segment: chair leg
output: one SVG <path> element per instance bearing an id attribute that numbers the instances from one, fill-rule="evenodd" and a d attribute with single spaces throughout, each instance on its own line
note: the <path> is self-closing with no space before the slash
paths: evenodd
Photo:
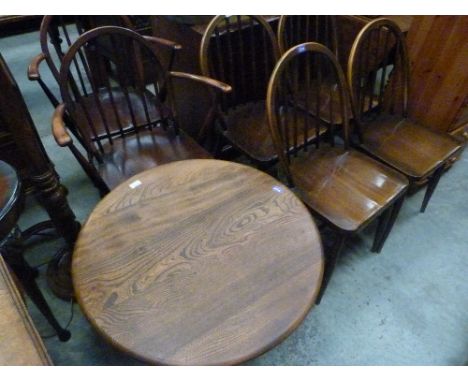
<path id="1" fill-rule="evenodd" d="M 430 178 L 427 187 L 421 207 L 420 212 L 424 213 L 428 204 L 437 185 L 441 177 L 444 170 L 444 166 L 442 164 L 434 173 Z"/>
<path id="2" fill-rule="evenodd" d="M 403 204 L 405 197 L 405 195 L 403 195 L 396 200 L 391 208 L 390 217 L 387 223 L 384 231 L 378 243 L 375 248 L 375 252 L 380 253 L 389 234 L 392 229 L 395 222 L 397 218 Z"/>
<path id="3" fill-rule="evenodd" d="M 316 302 L 317 305 L 320 304 L 321 300 L 326 289 L 332 274 L 334 270 L 339 256 L 344 246 L 346 238 L 346 235 L 342 233 L 338 233 L 338 236 L 329 252 L 326 254 L 325 263 L 325 268 L 321 288 L 317 297 Z"/>
<path id="4" fill-rule="evenodd" d="M 377 252 L 377 249 L 385 233 L 386 227 L 390 219 L 392 212 L 393 208 L 393 204 L 392 206 L 388 207 L 386 211 L 379 217 L 378 221 L 378 225 L 375 234 L 373 244 L 371 250 L 373 252 Z"/>

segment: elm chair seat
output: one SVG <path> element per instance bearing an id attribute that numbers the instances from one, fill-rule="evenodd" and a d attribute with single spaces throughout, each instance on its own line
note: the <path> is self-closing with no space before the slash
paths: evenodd
<path id="1" fill-rule="evenodd" d="M 376 157 L 380 160 L 404 173 L 408 176 L 417 180 L 424 178 L 431 174 L 441 165 L 456 153 L 461 147 L 457 140 L 446 134 L 442 134 L 428 129 L 407 119 L 402 118 L 394 115 L 386 115 L 373 122 L 369 123 L 363 131 L 363 143 L 359 146 L 370 154 Z"/>
<path id="2" fill-rule="evenodd" d="M 402 195 L 407 187 L 408 183 L 405 177 L 397 172 L 357 151 L 335 147 L 310 151 L 306 157 L 295 160 L 290 167 L 293 182 L 302 198 L 309 207 L 334 226 L 342 231 L 353 233 L 358 231 Z"/>
<path id="3" fill-rule="evenodd" d="M 225 119 L 225 122 L 228 128 L 222 132 L 226 138 L 235 146 L 243 151 L 250 157 L 261 163 L 271 163 L 278 159 L 277 151 L 273 141 L 268 123 L 264 101 L 260 101 L 239 106 L 230 110 Z M 297 140 L 301 143 L 304 139 L 304 129 L 300 127 Z M 303 113 L 298 112 L 298 124 L 303 127 Z M 308 143 L 312 141 L 316 138 L 316 133 L 312 132 L 307 138 Z M 321 126 L 318 134 L 323 134 L 327 129 Z M 291 149 L 293 149 L 293 137 L 290 135 Z"/>
<path id="4" fill-rule="evenodd" d="M 192 159 L 208 159 L 212 156 L 200 146 L 189 136 L 185 132 L 181 131 L 177 135 L 172 128 L 165 129 L 161 127 L 156 127 L 138 134 L 134 134 L 123 139 L 114 140 L 112 145 L 108 143 L 104 146 L 105 155 L 102 155 L 103 162 L 95 164 L 101 176 L 110 189 L 113 189 L 119 184 L 125 180 L 141 172 L 160 165 L 174 161 Z"/>

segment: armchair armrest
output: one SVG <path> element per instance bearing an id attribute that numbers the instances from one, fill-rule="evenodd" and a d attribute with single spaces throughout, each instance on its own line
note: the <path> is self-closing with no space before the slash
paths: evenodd
<path id="1" fill-rule="evenodd" d="M 171 71 L 170 74 L 172 77 L 177 78 L 187 79 L 204 84 L 224 93 L 228 93 L 232 91 L 232 87 L 229 85 L 217 80 L 208 77 L 182 72 Z"/>
<path id="2" fill-rule="evenodd" d="M 56 108 L 53 114 L 52 123 L 52 132 L 55 140 L 59 146 L 63 147 L 72 145 L 73 141 L 67 131 L 63 118 L 65 111 L 65 104 L 61 103 Z"/>
<path id="3" fill-rule="evenodd" d="M 157 37 L 145 35 L 144 34 L 143 38 L 148 41 L 152 43 L 154 43 L 165 46 L 174 50 L 181 50 L 183 46 L 175 42 L 165 39 Z"/>
<path id="4" fill-rule="evenodd" d="M 45 59 L 45 57 L 44 53 L 40 53 L 34 57 L 30 63 L 28 67 L 28 79 L 32 81 L 38 80 L 40 79 L 39 68 L 40 63 Z"/>

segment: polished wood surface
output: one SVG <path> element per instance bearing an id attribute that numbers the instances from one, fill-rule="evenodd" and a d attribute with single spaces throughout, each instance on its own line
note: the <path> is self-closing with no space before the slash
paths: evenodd
<path id="1" fill-rule="evenodd" d="M 368 24 L 362 29 L 353 45 L 348 64 L 348 80 L 350 85 L 356 128 L 359 134 L 360 146 L 363 150 L 406 175 L 413 183 L 428 179 L 428 185 L 421 209 L 424 212 L 442 173 L 444 167 L 461 148 L 460 143 L 449 135 L 434 131 L 408 118 L 409 76 L 409 63 L 406 42 L 401 30 L 395 22 L 387 19 L 377 19 Z M 363 94 L 377 94 L 380 103 L 369 113 L 364 114 L 362 110 Z M 375 61 L 375 56 L 379 57 L 378 61 L 383 64 L 379 81 L 363 62 Z M 386 43 L 375 44 L 380 41 L 384 34 Z M 376 45 L 377 50 L 368 49 L 372 45 Z"/>
<path id="2" fill-rule="evenodd" d="M 341 148 L 327 148 L 312 151 L 306 156 L 295 161 L 291 166 L 293 181 L 305 203 L 334 226 L 346 232 L 357 232 L 365 226 L 374 218 L 403 194 L 408 185 L 405 178 L 398 173 L 354 150 L 346 151 Z"/>
<path id="3" fill-rule="evenodd" d="M 0 364 L 2 366 L 31 366 L 52 365 L 52 361 L 48 355 L 45 347 L 29 315 L 19 292 L 1 256 L 0 257 Z"/>
<path id="4" fill-rule="evenodd" d="M 245 165 L 217 160 L 191 160 L 174 162 L 140 174 L 124 182 L 103 199 L 92 213 L 80 234 L 73 258 L 73 278 L 78 300 L 85 314 L 97 331 L 118 348 L 149 363 L 166 364 L 237 364 L 263 353 L 281 341 L 299 325 L 315 301 L 322 279 L 323 265 L 321 241 L 316 227 L 306 208 L 289 189 L 268 175 Z"/>
<path id="5" fill-rule="evenodd" d="M 330 225 L 336 234 L 335 243 L 327 254 L 327 259 L 323 284 L 319 298 L 319 302 L 334 270 L 338 257 L 348 235 L 357 233 L 373 220 L 379 218 L 372 251 L 380 252 L 391 230 L 400 209 L 408 184 L 404 176 L 350 147 L 349 124 L 349 107 L 350 103 L 344 75 L 334 54 L 326 47 L 317 43 L 304 43 L 290 49 L 280 60 L 276 66 L 269 82 L 267 100 L 268 120 L 281 164 L 291 186 L 296 187 L 298 193 L 314 214 Z M 330 124 L 317 117 L 323 109 L 324 104 L 330 109 L 324 114 L 333 116 L 332 108 L 339 113 L 342 126 L 338 140 L 333 117 Z M 320 81 L 322 71 L 328 73 L 328 92 L 332 98 L 339 100 L 338 105 L 319 98 L 318 88 L 324 84 Z M 314 143 L 308 142 L 307 137 L 323 128 L 327 130 L 325 134 L 318 134 Z M 305 110 L 305 122 L 298 125 L 300 110 Z M 313 97 L 317 97 L 315 105 L 308 101 Z"/>
<path id="6" fill-rule="evenodd" d="M 229 93 L 231 89 L 228 85 L 212 79 L 185 73 L 166 71 L 160 62 L 153 42 L 128 29 L 117 27 L 100 27 L 84 33 L 75 42 L 64 56 L 60 72 L 60 87 L 65 106 L 59 104 L 53 119 L 53 132 L 58 144 L 62 146 L 69 146 L 77 159 L 103 195 L 129 177 L 149 168 L 172 161 L 197 158 L 207 158 L 211 155 L 179 128 L 176 106 L 177 96 L 173 92 L 172 83 L 173 79 L 197 82 L 203 84 L 212 93 L 213 103 L 204 125 L 199 127 L 199 131 L 209 131 L 218 110 L 217 101 L 220 94 Z M 69 114 L 78 131 L 87 154 L 87 158 L 74 146 L 65 128 L 65 109 Z M 101 68 L 113 67 L 114 78 L 112 78 L 108 70 L 102 70 L 98 76 L 93 75 L 88 57 L 89 52 L 93 52 L 94 66 Z M 104 55 L 98 54 L 100 45 L 108 46 L 113 51 Z M 75 71 L 77 61 L 82 69 Z M 151 71 L 147 72 L 149 66 Z"/>
<path id="7" fill-rule="evenodd" d="M 20 205 L 21 189 L 19 180 L 15 170 L 11 166 L 0 160 L 0 241 L 4 239 L 8 233 L 12 230 L 16 223 L 20 212 Z"/>
<path id="8" fill-rule="evenodd" d="M 360 146 L 368 152 L 373 154 L 381 160 L 402 172 L 412 178 L 419 179 L 426 177 L 430 174 L 437 168 L 456 154 L 460 147 L 457 141 L 447 134 L 440 134 L 429 129 L 425 129 L 420 125 L 408 119 L 403 119 L 399 116 L 391 115 L 385 115 L 375 121 L 371 121 L 368 125 L 363 134 L 363 142 Z"/>
<path id="9" fill-rule="evenodd" d="M 407 37 L 408 51 L 411 73 L 409 108 L 409 115 L 411 119 L 425 126 L 441 132 L 451 132 L 464 124 L 468 123 L 468 24 L 468 16 L 415 16 Z"/>

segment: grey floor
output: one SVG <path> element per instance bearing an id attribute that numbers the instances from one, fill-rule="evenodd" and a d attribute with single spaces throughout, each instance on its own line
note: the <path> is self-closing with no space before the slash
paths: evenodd
<path id="1" fill-rule="evenodd" d="M 346 247 L 320 306 L 315 307 L 296 331 L 280 345 L 247 364 L 252 365 L 468 365 L 468 154 L 465 153 L 452 169 L 444 175 L 425 215 L 418 212 L 424 192 L 419 192 L 408 198 L 403 207 L 398 220 L 381 254 L 375 255 L 369 251 L 374 226 L 352 240 Z M 31 58 L 39 51 L 38 32 L 0 39 L 0 51 L 9 65 L 22 91 L 45 146 L 63 182 L 70 190 L 69 201 L 79 220 L 83 223 L 99 199 L 98 194 L 69 152 L 57 146 L 50 134 L 51 107 L 38 85 L 27 80 L 26 69 Z M 97 336 L 75 304 L 73 319 L 70 326 L 72 337 L 68 343 L 61 343 L 55 338 L 45 338 L 45 344 L 56 365 L 138 365 L 139 363 L 113 349 Z M 32 247 L 27 256 L 32 264 L 39 264 L 49 259 L 61 243 L 56 240 Z M 44 212 L 32 199 L 19 225 L 24 228 L 47 217 Z M 70 316 L 70 304 L 59 300 L 46 291 L 46 295 L 60 321 L 65 324 Z M 47 336 L 52 331 L 30 303 L 29 305 L 33 318 L 42 335 Z M 48 83 L 52 83 L 50 74 L 44 69 L 44 77 Z M 41 267 L 41 286 L 46 288 L 44 281 L 44 267 Z"/>

